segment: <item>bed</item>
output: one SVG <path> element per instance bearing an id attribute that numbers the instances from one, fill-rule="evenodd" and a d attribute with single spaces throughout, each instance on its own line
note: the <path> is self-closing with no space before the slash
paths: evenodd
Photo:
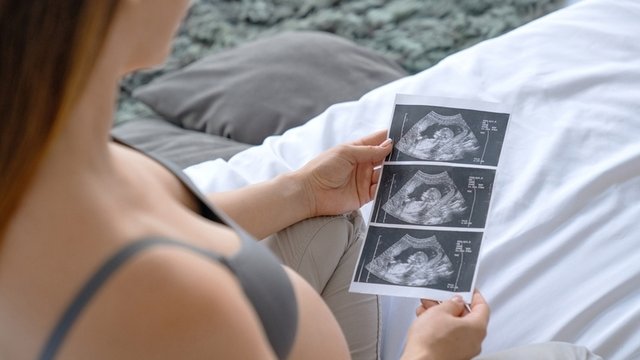
<path id="1" fill-rule="evenodd" d="M 320 152 L 336 144 L 352 140 L 388 125 L 396 93 L 438 96 L 499 102 L 511 108 L 511 121 L 499 166 L 489 218 L 481 255 L 477 284 L 491 305 L 493 313 L 483 352 L 490 352 L 519 345 L 552 340 L 565 341 L 584 345 L 607 359 L 640 359 L 640 156 L 640 2 L 633 0 L 585 0 L 530 23 L 509 33 L 448 57 L 432 68 L 373 90 L 358 100 L 334 105 L 305 124 L 266 139 L 263 144 L 243 151 L 227 160 L 220 159 L 191 166 L 185 171 L 203 191 L 222 191 L 261 181 L 299 167 Z M 383 354 L 385 359 L 397 359 L 416 304 L 414 299 L 384 297 L 383 302 L 384 315 Z M 362 208 L 366 218 L 371 205 Z"/>

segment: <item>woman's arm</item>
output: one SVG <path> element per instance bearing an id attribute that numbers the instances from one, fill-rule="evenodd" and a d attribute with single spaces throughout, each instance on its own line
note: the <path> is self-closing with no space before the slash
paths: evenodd
<path id="1" fill-rule="evenodd" d="M 209 199 L 245 229 L 257 238 L 261 239 L 304 219 L 317 216 L 341 214 L 357 209 L 372 199 L 377 186 L 379 174 L 379 166 L 392 149 L 391 140 L 386 140 L 386 131 L 379 131 L 352 143 L 337 146 L 321 154 L 299 170 L 279 176 L 269 181 L 228 192 L 210 194 Z"/>
<path id="2" fill-rule="evenodd" d="M 256 238 L 261 239 L 286 227 L 312 216 L 306 191 L 302 181 L 296 173 L 287 173 L 270 180 L 231 191 L 219 193 L 213 193 L 208 195 L 209 200 L 228 215 L 242 227 Z"/>

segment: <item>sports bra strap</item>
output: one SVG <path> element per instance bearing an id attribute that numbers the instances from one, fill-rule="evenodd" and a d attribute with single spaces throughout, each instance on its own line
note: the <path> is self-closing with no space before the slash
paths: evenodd
<path id="1" fill-rule="evenodd" d="M 91 278 L 79 292 L 63 314 L 50 336 L 38 359 L 44 360 L 54 359 L 55 356 L 72 326 L 82 311 L 110 276 L 131 258 L 141 252 L 153 246 L 160 245 L 164 245 L 181 247 L 200 254 L 214 261 L 219 262 L 228 267 L 230 267 L 226 259 L 220 255 L 183 242 L 162 238 L 148 238 L 130 244 L 120 250 L 109 259 Z"/>

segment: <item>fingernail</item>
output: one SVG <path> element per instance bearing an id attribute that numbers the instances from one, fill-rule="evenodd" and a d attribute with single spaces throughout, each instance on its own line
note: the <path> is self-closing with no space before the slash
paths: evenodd
<path id="1" fill-rule="evenodd" d="M 455 296 L 451 298 L 451 300 L 457 303 L 462 304 L 464 303 L 464 301 L 462 297 L 458 295 L 455 295 Z"/>
<path id="2" fill-rule="evenodd" d="M 380 147 L 386 147 L 390 144 L 391 144 L 393 140 L 390 138 L 389 138 L 384 141 L 384 142 L 380 144 Z"/>

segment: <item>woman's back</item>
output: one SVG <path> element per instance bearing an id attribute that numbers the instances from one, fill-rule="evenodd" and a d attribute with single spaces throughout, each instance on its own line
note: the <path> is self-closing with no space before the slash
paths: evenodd
<path id="1" fill-rule="evenodd" d="M 230 258 L 241 248 L 238 236 L 228 228 L 209 221 L 194 212 L 198 204 L 181 183 L 157 163 L 131 150 L 112 145 L 114 156 L 121 163 L 126 179 L 117 187 L 103 187 L 101 192 L 78 202 L 64 201 L 65 193 L 41 181 L 42 193 L 37 182 L 19 210 L 5 240 L 5 250 L 0 261 L 0 293 L 5 293 L 0 304 L 0 313 L 7 320 L 2 328 L 12 331 L 0 337 L 7 342 L 0 347 L 8 350 L 6 357 L 36 357 L 63 312 L 92 273 L 112 254 L 133 241 L 153 235 L 175 239 Z M 173 357 L 189 358 L 215 354 L 254 358 L 273 353 L 259 317 L 238 280 L 226 267 L 191 251 L 158 245 L 141 253 L 117 270 L 82 311 L 59 351 L 62 358 L 73 357 Z M 290 273 L 300 308 L 299 334 L 326 330 L 326 336 L 304 336 L 305 346 L 299 340 L 292 353 L 310 358 L 333 347 L 340 332 L 331 326 L 318 325 L 333 320 L 321 301 L 298 277 Z M 75 192 L 84 187 L 79 184 L 66 184 Z M 45 199 L 38 198 L 37 193 L 48 194 Z M 314 324 L 314 330 L 304 324 Z"/>

